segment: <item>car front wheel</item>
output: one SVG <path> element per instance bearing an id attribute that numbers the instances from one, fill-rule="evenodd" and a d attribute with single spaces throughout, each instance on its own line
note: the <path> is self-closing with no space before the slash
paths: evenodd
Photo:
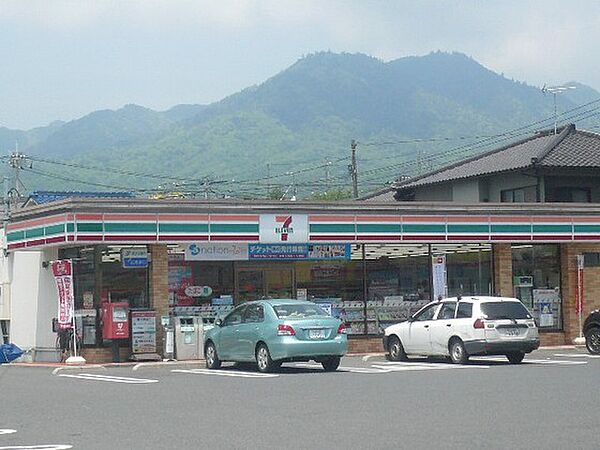
<path id="1" fill-rule="evenodd" d="M 205 354 L 206 367 L 209 369 L 219 369 L 221 365 L 221 362 L 218 356 L 214 343 L 210 342 L 206 345 Z"/>
<path id="2" fill-rule="evenodd" d="M 591 354 L 600 354 L 600 327 L 594 327 L 585 332 L 585 336 L 586 346 L 588 350 Z"/>
<path id="3" fill-rule="evenodd" d="M 330 372 L 336 371 L 338 368 L 340 364 L 341 358 L 339 357 L 331 357 L 321 361 L 321 363 L 325 371 Z"/>
<path id="4" fill-rule="evenodd" d="M 508 360 L 511 364 L 519 364 L 523 361 L 525 354 L 521 352 L 514 352 L 506 355 L 506 356 Z"/>
<path id="5" fill-rule="evenodd" d="M 459 339 L 455 339 L 450 342 L 449 348 L 450 356 L 452 363 L 457 364 L 465 364 L 468 360 L 468 355 L 465 349 L 463 342 Z"/>
<path id="6" fill-rule="evenodd" d="M 258 369 L 261 373 L 266 373 L 270 372 L 278 367 L 271 358 L 268 348 L 265 344 L 260 344 L 256 351 L 256 361 Z"/>
<path id="7" fill-rule="evenodd" d="M 400 340 L 397 336 L 390 336 L 388 344 L 388 359 L 392 361 L 407 361 L 407 356 Z"/>

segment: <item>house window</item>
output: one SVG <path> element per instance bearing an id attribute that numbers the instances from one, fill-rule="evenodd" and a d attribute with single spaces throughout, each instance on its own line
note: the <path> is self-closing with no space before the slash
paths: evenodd
<path id="1" fill-rule="evenodd" d="M 591 188 L 567 187 L 558 187 L 552 190 L 552 201 L 557 202 L 564 202 L 587 203 L 591 202 Z"/>
<path id="2" fill-rule="evenodd" d="M 522 188 L 518 189 L 505 190 L 501 191 L 501 202 L 520 203 L 525 201 L 525 190 Z"/>

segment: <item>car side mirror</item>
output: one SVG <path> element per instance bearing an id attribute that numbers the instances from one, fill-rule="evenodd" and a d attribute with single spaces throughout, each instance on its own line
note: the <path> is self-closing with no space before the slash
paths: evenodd
<path id="1" fill-rule="evenodd" d="M 214 321 L 215 326 L 221 327 L 222 325 L 222 319 L 218 318 Z"/>

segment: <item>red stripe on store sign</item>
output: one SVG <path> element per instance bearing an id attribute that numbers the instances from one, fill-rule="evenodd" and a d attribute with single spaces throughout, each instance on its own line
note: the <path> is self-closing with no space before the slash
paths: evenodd
<path id="1" fill-rule="evenodd" d="M 210 236 L 210 241 L 258 241 L 260 236 L 256 235 L 224 235 L 222 236 L 216 235 L 214 236 Z"/>
<path id="2" fill-rule="evenodd" d="M 102 221 L 103 217 L 102 214 L 76 214 L 76 220 L 79 221 L 79 220 L 84 221 Z"/>
<path id="3" fill-rule="evenodd" d="M 485 216 L 447 216 L 447 222 L 450 223 L 469 223 L 467 224 L 478 223 L 487 224 L 487 217 Z"/>
<path id="4" fill-rule="evenodd" d="M 600 238 L 600 234 L 594 235 L 588 235 L 590 234 L 584 235 L 579 235 L 579 234 L 574 236 L 574 240 L 593 241 L 598 241 Z"/>
<path id="5" fill-rule="evenodd" d="M 127 222 L 134 221 L 157 221 L 157 214 L 134 214 L 136 215 L 130 214 L 104 214 L 104 221 L 123 221 Z"/>
<path id="6" fill-rule="evenodd" d="M 81 233 L 77 235 L 77 239 L 75 239 L 79 242 L 90 241 L 95 241 L 93 242 L 99 241 L 103 241 L 103 236 L 101 235 L 91 235 L 81 234 Z"/>
<path id="7" fill-rule="evenodd" d="M 457 235 L 451 234 L 453 235 L 448 235 L 447 239 L 450 241 L 458 241 L 462 240 L 477 241 L 485 241 L 489 239 L 489 235 L 488 234 L 482 235 Z"/>
<path id="8" fill-rule="evenodd" d="M 388 241 L 401 240 L 401 235 L 358 235 L 357 238 L 358 241 Z"/>
<path id="9" fill-rule="evenodd" d="M 182 221 L 186 222 L 189 221 L 194 222 L 198 221 L 201 222 L 205 222 L 209 220 L 209 214 L 159 214 L 159 221 Z"/>
<path id="10" fill-rule="evenodd" d="M 309 222 L 336 222 L 334 223 L 342 222 L 346 223 L 350 222 L 354 222 L 356 216 L 350 215 L 351 216 L 345 215 L 309 215 Z"/>
<path id="11" fill-rule="evenodd" d="M 535 223 L 569 223 L 572 221 L 571 217 L 559 216 L 547 216 L 537 217 L 533 216 L 535 217 L 531 217 L 531 221 Z"/>
<path id="12" fill-rule="evenodd" d="M 430 241 L 428 240 L 435 241 L 445 241 L 447 236 L 443 235 L 403 235 L 402 238 L 403 241 Z"/>
<path id="13" fill-rule="evenodd" d="M 523 217 L 509 216 L 491 216 L 490 218 L 490 222 L 495 223 L 518 223 L 529 224 L 530 222 L 530 217 L 528 216 Z"/>
<path id="14" fill-rule="evenodd" d="M 533 238 L 534 241 L 548 240 L 553 241 L 559 241 L 568 240 L 568 241 L 572 240 L 572 238 L 571 234 L 564 234 L 560 235 L 534 235 Z"/>
<path id="15" fill-rule="evenodd" d="M 359 223 L 371 223 L 375 222 L 388 223 L 401 223 L 401 216 L 356 216 L 356 221 Z"/>
<path id="16" fill-rule="evenodd" d="M 425 224 L 434 223 L 446 223 L 446 216 L 403 216 L 402 220 L 406 223 L 427 223 Z"/>
<path id="17" fill-rule="evenodd" d="M 104 240 L 113 242 L 117 241 L 119 242 L 126 241 L 145 241 L 143 242 L 152 241 L 156 241 L 156 235 L 145 235 L 147 236 L 139 235 L 105 235 Z"/>
<path id="18" fill-rule="evenodd" d="M 255 222 L 259 221 L 259 215 L 214 215 L 210 215 L 209 217 L 211 221 L 221 221 L 225 222 L 230 221 L 244 221 Z"/>
<path id="19" fill-rule="evenodd" d="M 37 246 L 44 245 L 45 243 L 45 239 L 37 239 L 29 241 L 26 244 L 27 247 Z"/>
<path id="20" fill-rule="evenodd" d="M 491 235 L 491 240 L 499 241 L 503 241 L 520 240 L 518 241 L 527 240 L 531 240 L 531 235 Z"/>
<path id="21" fill-rule="evenodd" d="M 207 241 L 208 239 L 208 235 L 160 235 L 159 237 L 159 241 Z"/>
<path id="22" fill-rule="evenodd" d="M 313 241 L 325 241 L 329 240 L 334 241 L 355 241 L 356 237 L 353 235 L 310 235 L 310 240 Z"/>
<path id="23" fill-rule="evenodd" d="M 8 246 L 9 249 L 14 249 L 23 248 L 25 247 L 25 243 L 23 242 L 20 243 L 10 244 Z"/>
<path id="24" fill-rule="evenodd" d="M 64 236 L 58 236 L 60 237 L 55 237 L 45 239 L 47 244 L 62 242 L 66 242 L 64 241 L 66 240 Z"/>

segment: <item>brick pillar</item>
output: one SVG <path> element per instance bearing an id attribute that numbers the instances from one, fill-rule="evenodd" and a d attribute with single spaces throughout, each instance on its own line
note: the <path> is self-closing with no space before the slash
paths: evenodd
<path id="1" fill-rule="evenodd" d="M 501 296 L 508 297 L 514 297 L 513 287 L 512 254 L 511 244 L 506 243 L 502 243 L 500 244 L 493 244 L 493 258 L 494 280 L 494 293 Z"/>
<path id="2" fill-rule="evenodd" d="M 579 331 L 578 316 L 575 311 L 577 291 L 577 255 L 588 252 L 600 252 L 600 243 L 570 243 L 561 245 L 561 297 L 563 304 L 563 323 L 566 341 L 569 345 L 574 338 L 578 336 Z M 584 298 L 583 321 L 591 311 L 600 307 L 600 267 L 584 267 Z"/>
<path id="3" fill-rule="evenodd" d="M 157 322 L 156 327 L 157 331 L 156 338 L 157 352 L 162 355 L 164 331 L 160 321 L 161 316 L 169 315 L 169 307 L 168 300 L 169 296 L 168 285 L 168 260 L 167 245 L 149 245 L 151 255 L 150 274 L 150 307 L 156 311 L 156 318 Z"/>

